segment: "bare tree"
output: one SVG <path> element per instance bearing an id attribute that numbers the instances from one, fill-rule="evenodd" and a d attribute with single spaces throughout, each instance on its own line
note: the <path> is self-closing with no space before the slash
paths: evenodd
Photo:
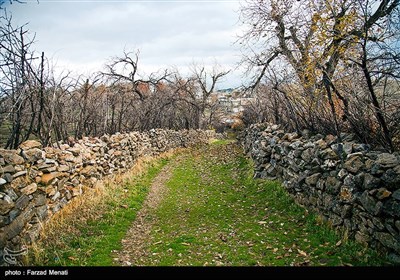
<path id="1" fill-rule="evenodd" d="M 205 67 L 194 64 L 192 67 L 193 78 L 199 90 L 191 94 L 192 99 L 197 101 L 199 105 L 200 115 L 204 120 L 199 120 L 200 127 L 204 128 L 210 125 L 212 121 L 210 116 L 212 116 L 216 107 L 212 103 L 210 97 L 214 91 L 217 84 L 223 77 L 227 75 L 231 71 L 220 70 L 217 65 L 213 66 L 208 73 Z M 205 114 L 207 109 L 209 116 L 208 119 Z"/>
<path id="2" fill-rule="evenodd" d="M 399 5 L 399 0 L 373 0 L 369 1 L 347 0 L 334 1 L 294 0 L 267 0 L 263 1 L 248 1 L 241 11 L 242 22 L 248 26 L 247 30 L 239 40 L 245 51 L 243 62 L 248 65 L 249 72 L 258 73 L 254 78 L 254 84 L 248 88 L 253 89 L 264 81 L 264 77 L 268 75 L 268 69 L 274 68 L 291 68 L 295 78 L 294 83 L 302 89 L 304 96 L 290 99 L 305 108 L 308 127 L 314 130 L 319 130 L 324 126 L 326 131 L 334 131 L 340 137 L 340 131 L 350 126 L 359 136 L 364 132 L 359 130 L 357 123 L 351 110 L 353 98 L 337 86 L 346 75 L 346 71 L 350 66 L 348 62 L 350 58 L 363 70 L 365 78 L 365 84 L 368 89 L 378 123 L 382 130 L 387 147 L 392 151 L 391 135 L 378 101 L 374 96 L 373 88 L 374 78 L 369 80 L 366 72 L 367 66 L 372 64 L 371 55 L 366 52 L 366 45 L 376 44 L 371 49 L 377 52 L 379 57 L 385 56 L 386 62 L 391 61 L 391 68 L 386 68 L 386 72 L 391 72 L 393 76 L 397 55 L 385 55 L 386 51 L 382 48 L 396 32 L 396 28 L 389 28 L 388 24 L 395 16 L 398 21 Z M 354 59 L 355 54 L 364 54 Z M 325 110 L 325 104 L 328 104 L 329 111 Z"/>

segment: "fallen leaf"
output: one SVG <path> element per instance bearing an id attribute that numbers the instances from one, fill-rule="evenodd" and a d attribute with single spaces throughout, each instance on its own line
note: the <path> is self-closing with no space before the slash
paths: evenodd
<path id="1" fill-rule="evenodd" d="M 126 209 L 128 208 L 128 205 L 124 204 L 119 206 Z"/>
<path id="2" fill-rule="evenodd" d="M 157 241 L 159 242 L 156 242 L 152 245 L 157 245 L 162 243 L 162 241 Z"/>
<path id="3" fill-rule="evenodd" d="M 275 254 L 278 250 L 278 248 L 274 248 L 273 251 Z"/>
<path id="4" fill-rule="evenodd" d="M 265 221 L 259 221 L 258 224 L 262 225 L 268 223 Z"/>
<path id="5" fill-rule="evenodd" d="M 335 244 L 338 248 L 342 243 L 342 240 L 340 240 Z"/>
<path id="6" fill-rule="evenodd" d="M 277 256 L 276 259 L 282 259 L 284 257 L 280 256 Z"/>
<path id="7" fill-rule="evenodd" d="M 297 249 L 298 253 L 302 256 L 306 257 L 307 255 L 307 253 L 299 249 Z"/>
<path id="8" fill-rule="evenodd" d="M 180 244 L 187 246 L 191 246 L 189 245 L 191 244 L 183 242 L 183 243 Z"/>
<path id="9" fill-rule="evenodd" d="M 69 256 L 68 259 L 73 261 L 77 260 L 77 258 L 72 256 Z"/>

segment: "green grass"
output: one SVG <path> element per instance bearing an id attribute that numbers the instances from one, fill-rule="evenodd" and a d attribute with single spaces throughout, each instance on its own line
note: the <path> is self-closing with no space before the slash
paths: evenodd
<path id="1" fill-rule="evenodd" d="M 215 142 L 208 148 L 204 148 L 187 155 L 174 172 L 172 177 L 167 183 L 169 194 L 152 214 L 159 222 L 155 227 L 148 242 L 149 258 L 142 265 L 161 265 L 165 266 L 178 265 L 221 265 L 240 266 L 265 265 L 269 266 L 310 265 L 318 266 L 323 265 L 333 266 L 340 265 L 381 265 L 385 263 L 374 251 L 368 250 L 353 242 L 340 241 L 340 237 L 326 225 L 320 225 L 316 217 L 295 204 L 278 182 L 252 179 L 252 164 L 241 155 L 241 151 L 231 143 Z"/>
<path id="2" fill-rule="evenodd" d="M 122 185 L 113 189 L 113 193 L 91 209 L 80 209 L 78 210 L 91 212 L 88 219 L 77 219 L 70 221 L 68 225 L 61 225 L 61 232 L 56 232 L 48 233 L 48 238 L 43 240 L 36 245 L 39 252 L 36 252 L 36 257 L 32 255 L 32 259 L 30 264 L 38 265 L 87 266 L 108 266 L 113 265 L 113 251 L 121 249 L 121 241 L 134 220 L 147 194 L 152 181 L 162 168 L 169 161 L 165 159 L 160 159 L 153 163 L 143 175 L 132 178 L 122 183 Z"/>

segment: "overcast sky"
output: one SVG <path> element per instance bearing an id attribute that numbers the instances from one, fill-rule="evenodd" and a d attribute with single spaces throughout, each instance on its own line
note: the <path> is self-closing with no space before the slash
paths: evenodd
<path id="1" fill-rule="evenodd" d="M 36 33 L 35 49 L 40 52 L 44 51 L 47 57 L 52 58 L 59 71 L 64 68 L 87 75 L 94 71 L 101 70 L 103 66 L 111 57 L 121 55 L 124 49 L 128 51 L 140 50 L 139 70 L 144 74 L 160 69 L 175 67 L 186 73 L 189 66 L 194 62 L 208 66 L 218 63 L 223 69 L 230 69 L 235 67 L 240 58 L 240 53 L 238 45 L 234 43 L 241 28 L 238 21 L 239 0 L 193 1 L 173 1 L 169 0 L 149 1 L 137 1 L 131 0 L 121 1 L 87 0 L 83 1 L 75 0 L 40 0 L 39 4 L 35 1 L 28 0 L 26 4 L 6 4 L 7 9 L 12 12 L 14 23 L 19 24 L 29 23 L 28 28 L 32 33 Z M 224 81 L 219 84 L 219 88 L 234 87 L 241 85 L 241 75 L 239 70 L 232 72 Z"/>

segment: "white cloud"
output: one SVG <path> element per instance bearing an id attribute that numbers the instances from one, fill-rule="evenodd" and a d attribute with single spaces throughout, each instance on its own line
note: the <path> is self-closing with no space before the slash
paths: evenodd
<path id="1" fill-rule="evenodd" d="M 224 68 L 232 68 L 240 60 L 238 46 L 232 46 L 239 29 L 237 24 L 238 16 L 239 1 L 204 1 L 58 1 L 42 0 L 38 5 L 36 1 L 23 5 L 15 4 L 7 8 L 12 11 L 14 20 L 19 24 L 29 22 L 28 28 L 36 33 L 36 47 L 37 51 L 43 51 L 57 62 L 58 68 L 67 67 L 72 70 L 88 72 L 98 70 L 110 57 L 120 55 L 124 49 L 130 50 L 141 49 L 140 61 L 143 70 L 150 71 L 171 66 L 186 69 L 193 61 L 210 65 L 216 61 Z M 224 86 L 236 86 L 240 85 L 237 72 L 225 81 Z"/>

